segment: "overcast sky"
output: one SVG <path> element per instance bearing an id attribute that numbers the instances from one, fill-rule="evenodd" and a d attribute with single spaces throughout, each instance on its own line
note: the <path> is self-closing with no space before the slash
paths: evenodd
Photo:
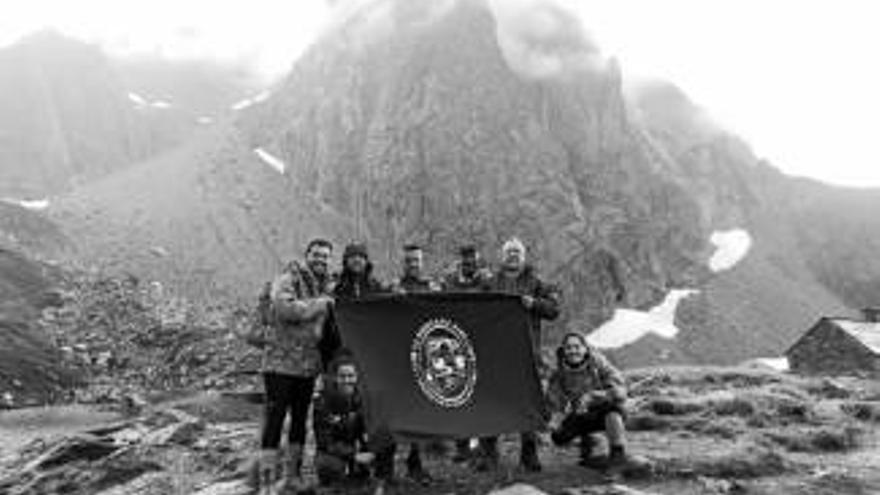
<path id="1" fill-rule="evenodd" d="M 626 73 L 663 77 L 676 83 L 718 120 L 751 143 L 756 152 L 789 173 L 809 176 L 838 184 L 880 186 L 880 147 L 872 143 L 880 108 L 880 28 L 880 3 L 872 0 L 562 0 L 578 9 L 584 22 L 607 54 L 618 56 Z M 209 55 L 226 60 L 246 63 L 268 74 L 281 74 L 321 30 L 330 16 L 324 0 L 0 0 L 0 44 L 8 43 L 27 32 L 50 25 L 77 37 L 101 42 L 117 51 L 153 51 L 170 55 Z"/>

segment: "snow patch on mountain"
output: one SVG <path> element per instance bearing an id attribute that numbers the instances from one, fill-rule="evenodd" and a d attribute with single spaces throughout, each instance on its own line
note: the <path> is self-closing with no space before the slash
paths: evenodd
<path id="1" fill-rule="evenodd" d="M 717 272 L 730 269 L 744 258 L 750 250 L 752 243 L 752 239 L 748 232 L 742 229 L 734 229 L 726 231 L 714 231 L 710 238 L 710 242 L 716 246 L 716 250 L 709 260 L 709 267 L 713 272 Z"/>
<path id="2" fill-rule="evenodd" d="M 134 104 L 136 109 L 141 110 L 139 109 L 153 108 L 162 110 L 171 108 L 172 104 L 165 100 L 158 99 L 152 101 L 145 97 L 135 92 L 127 92 L 127 98 Z"/>
<path id="3" fill-rule="evenodd" d="M 249 107 L 255 104 L 260 103 L 268 99 L 271 93 L 267 90 L 264 90 L 251 97 L 245 98 L 233 104 L 230 108 L 234 111 L 239 111 Z"/>
<path id="4" fill-rule="evenodd" d="M 661 303 L 647 311 L 643 311 L 628 309 L 617 309 L 612 318 L 592 332 L 587 338 L 590 344 L 601 349 L 612 349 L 619 348 L 637 341 L 648 334 L 652 333 L 667 339 L 672 339 L 679 333 L 679 329 L 675 326 L 675 315 L 678 304 L 685 298 L 699 292 L 692 289 L 674 289 L 669 292 Z"/>
<path id="5" fill-rule="evenodd" d="M 281 174 L 285 174 L 286 165 L 282 160 L 267 152 L 263 148 L 258 147 L 253 150 L 261 159 L 265 163 L 277 171 Z"/>
<path id="6" fill-rule="evenodd" d="M 16 205 L 29 210 L 35 211 L 39 211 L 47 209 L 50 205 L 50 201 L 47 199 L 34 199 L 36 200 L 20 199 L 21 200 L 15 199 L 6 198 L 1 201 L 11 204 Z"/>
<path id="7" fill-rule="evenodd" d="M 753 361 L 764 366 L 777 371 L 789 371 L 789 363 L 787 357 L 781 357 L 777 358 L 757 358 Z"/>
<path id="8" fill-rule="evenodd" d="M 134 103 L 138 106 L 147 106 L 148 104 L 147 100 L 139 94 L 130 91 L 127 95 L 128 99 Z"/>

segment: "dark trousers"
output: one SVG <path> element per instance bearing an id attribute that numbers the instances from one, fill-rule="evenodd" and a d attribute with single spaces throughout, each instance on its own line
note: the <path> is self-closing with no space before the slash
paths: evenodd
<path id="1" fill-rule="evenodd" d="M 354 459 L 354 455 L 344 456 L 318 451 L 315 456 L 314 465 L 319 481 L 321 485 L 328 485 L 337 484 L 348 480 L 357 481 L 361 481 L 369 478 L 369 470 L 366 466 L 357 464 Z"/>
<path id="2" fill-rule="evenodd" d="M 565 417 L 559 427 L 551 434 L 551 438 L 556 445 L 566 445 L 576 438 L 580 438 L 585 442 L 585 437 L 595 432 L 606 431 L 605 419 L 608 414 L 614 412 L 619 413 L 625 419 L 625 413 L 623 409 L 620 405 L 611 403 L 604 403 L 595 407 L 591 407 L 586 413 L 572 413 Z"/>
<path id="3" fill-rule="evenodd" d="M 521 452 L 520 454 L 521 458 L 531 457 L 537 455 L 537 435 L 533 432 L 521 432 L 520 437 Z M 491 437 L 481 437 L 479 440 L 480 455 L 488 457 L 489 459 L 497 461 L 499 456 L 498 445 L 498 436 Z"/>
<path id="4" fill-rule="evenodd" d="M 301 377 L 268 372 L 263 375 L 264 379 L 266 399 L 264 423 L 261 438 L 261 448 L 266 449 L 277 449 L 280 444 L 283 425 L 289 411 L 291 417 L 291 425 L 289 433 L 289 445 L 304 445 L 306 436 L 306 424 L 308 411 L 314 389 L 315 381 L 314 377 Z"/>
<path id="5" fill-rule="evenodd" d="M 374 476 L 379 479 L 386 480 L 391 480 L 394 476 L 394 461 L 397 445 L 392 435 L 388 431 L 380 430 L 372 435 L 370 442 L 370 450 L 375 454 L 374 469 Z"/>

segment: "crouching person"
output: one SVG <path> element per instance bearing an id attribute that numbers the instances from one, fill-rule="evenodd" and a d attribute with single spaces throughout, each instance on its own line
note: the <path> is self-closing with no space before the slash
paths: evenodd
<path id="1" fill-rule="evenodd" d="M 567 445 L 578 437 L 580 444 L 580 464 L 586 466 L 591 465 L 591 458 L 596 444 L 591 434 L 602 431 L 606 434 L 609 446 L 609 467 L 619 467 L 626 463 L 625 443 L 624 408 L 626 394 L 623 376 L 603 355 L 589 345 L 583 335 L 578 333 L 568 333 L 557 350 L 558 365 L 548 382 L 547 397 L 548 404 L 554 415 L 554 420 L 551 424 L 553 442 L 559 446 Z M 564 415 L 561 423 L 557 420 Z"/>
<path id="2" fill-rule="evenodd" d="M 343 356 L 334 361 L 330 370 L 332 379 L 315 400 L 313 410 L 313 424 L 316 440 L 315 468 L 321 485 L 339 484 L 348 481 L 366 481 L 370 476 L 369 465 L 373 460 L 373 454 L 366 451 L 366 436 L 363 405 L 358 389 L 358 375 L 354 361 L 347 356 Z"/>

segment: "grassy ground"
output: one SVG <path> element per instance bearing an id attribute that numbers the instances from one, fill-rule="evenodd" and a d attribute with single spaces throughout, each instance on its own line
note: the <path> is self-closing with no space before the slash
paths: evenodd
<path id="1" fill-rule="evenodd" d="M 618 481 L 649 493 L 668 494 L 738 493 L 761 494 L 880 494 L 880 419 L 876 413 L 880 402 L 880 386 L 876 382 L 852 379 L 808 379 L 768 372 L 722 368 L 668 368 L 630 372 L 630 452 L 646 459 L 647 468 L 632 472 Z M 175 397 L 164 404 L 203 419 L 208 426 L 194 444 L 132 448 L 114 461 L 112 472 L 123 471 L 140 462 L 148 462 L 152 476 L 160 477 L 178 493 L 187 493 L 222 479 L 241 479 L 256 455 L 261 406 L 238 398 L 210 392 L 188 397 Z M 518 443 L 515 435 L 502 438 L 502 462 L 499 471 L 478 474 L 466 464 L 455 464 L 450 460 L 451 449 L 433 449 L 426 456 L 426 466 L 436 479 L 430 486 L 421 486 L 403 477 L 403 458 L 397 460 L 401 482 L 385 493 L 426 495 L 481 494 L 519 482 L 529 484 L 553 495 L 571 487 L 602 486 L 608 482 L 603 472 L 576 466 L 577 448 L 561 449 L 551 446 L 544 435 L 541 456 L 545 470 L 536 474 L 524 473 L 517 467 Z M 95 423 L 112 419 L 83 409 L 49 410 L 39 413 L 32 411 L 7 412 L 0 415 L 0 433 L 18 432 L 18 443 L 46 433 L 90 427 Z M 315 479 L 309 454 L 305 468 L 307 478 Z M 364 489 L 348 489 L 344 493 L 365 493 Z M 401 448 L 398 455 L 406 456 L 407 448 Z"/>

